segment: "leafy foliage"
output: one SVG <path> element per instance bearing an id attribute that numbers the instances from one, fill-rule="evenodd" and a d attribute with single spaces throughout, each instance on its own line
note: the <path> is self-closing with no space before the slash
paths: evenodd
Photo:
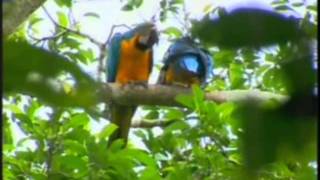
<path id="1" fill-rule="evenodd" d="M 290 40 L 295 40 L 302 37 L 302 33 L 298 26 L 298 19 L 291 17 L 286 17 L 275 12 L 260 9 L 250 8 L 239 8 L 231 12 L 219 15 L 219 18 L 213 19 L 207 16 L 199 22 L 194 22 L 192 32 L 196 36 L 206 43 L 208 43 L 222 47 L 237 48 L 245 46 L 254 46 L 267 45 L 275 43 L 284 43 Z"/>
<path id="2" fill-rule="evenodd" d="M 5 42 L 4 47 L 4 58 L 5 60 L 4 65 L 6 68 L 4 72 L 5 79 L 4 86 L 5 93 L 14 93 L 19 92 L 29 94 L 44 99 L 48 102 L 60 106 L 88 106 L 96 103 L 98 97 L 92 96 L 92 92 L 98 87 L 92 78 L 80 70 L 79 67 L 65 59 L 47 51 L 34 47 L 22 42 Z M 54 79 L 63 72 L 68 72 L 75 78 L 76 86 L 71 93 L 67 94 L 62 87 L 64 83 L 60 83 Z M 25 58 L 25 54 L 28 54 L 28 59 Z"/>
<path id="3" fill-rule="evenodd" d="M 242 9 L 229 14 L 222 8 L 209 4 L 204 9 L 204 14 L 217 12 L 220 18 L 213 20 L 207 16 L 200 21 L 191 21 L 184 11 L 184 0 L 160 0 L 159 22 L 165 27 L 163 32 L 168 40 L 192 33 L 209 50 L 214 60 L 214 78 L 205 91 L 244 89 L 257 89 L 291 96 L 290 100 L 283 104 L 271 100 L 260 105 L 255 102 L 244 102 L 243 104 L 227 103 L 218 104 L 204 99 L 204 90 L 194 85 L 192 96 L 181 95 L 175 98 L 186 108 L 148 106 L 142 107 L 143 118 L 151 122 L 166 121 L 165 125 L 158 127 L 145 127 L 132 129 L 128 147 L 123 149 L 121 140 L 115 142 L 107 149 L 108 137 L 116 128 L 113 124 L 105 123 L 108 118 L 104 114 L 103 106 L 98 103 L 100 97 L 97 91 L 101 83 L 87 74 L 85 70 L 103 58 L 104 50 L 89 37 L 81 33 L 81 23 L 72 21 L 66 10 L 74 6 L 75 1 L 67 1 L 55 0 L 58 10 L 52 36 L 39 38 L 40 24 L 47 20 L 36 12 L 19 29 L 4 42 L 4 66 L 3 131 L 4 179 L 176 179 L 316 179 L 315 165 L 316 153 L 317 96 L 313 93 L 316 83 L 314 62 L 316 57 L 309 44 L 317 37 L 317 14 L 316 5 L 308 5 L 298 2 L 294 3 L 284 0 L 271 2 L 275 9 L 273 13 L 258 10 Z M 286 18 L 280 13 L 295 10 L 303 7 L 306 11 L 301 20 Z M 134 12 L 144 1 L 129 0 L 124 3 L 122 10 Z M 185 26 L 166 25 L 171 15 L 180 16 Z M 100 15 L 95 12 L 85 12 L 84 16 L 100 20 Z M 143 145 L 136 144 L 136 140 L 141 140 Z"/>

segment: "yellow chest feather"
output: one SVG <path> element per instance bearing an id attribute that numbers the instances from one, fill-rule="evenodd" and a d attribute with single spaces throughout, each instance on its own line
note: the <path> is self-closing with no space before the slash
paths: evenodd
<path id="1" fill-rule="evenodd" d="M 152 59 L 150 50 L 143 51 L 137 48 L 136 48 L 135 44 L 136 38 L 132 38 L 131 40 L 123 41 L 121 45 L 120 60 L 120 61 L 116 78 L 116 82 L 123 84 L 125 84 L 129 82 L 140 81 L 145 81 L 147 82 L 149 77 L 150 71 L 150 67 Z"/>

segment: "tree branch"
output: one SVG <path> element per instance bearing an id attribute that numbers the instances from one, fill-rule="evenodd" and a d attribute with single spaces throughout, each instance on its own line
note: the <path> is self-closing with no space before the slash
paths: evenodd
<path id="1" fill-rule="evenodd" d="M 2 11 L 3 19 L 3 34 L 2 34 L 5 38 L 8 34 L 9 35 L 15 31 L 18 26 L 26 20 L 29 16 L 31 14 L 42 5 L 45 1 L 46 0 L 11 0 L 3 2 L 2 1 L 3 7 L 3 13 Z"/>
<path id="2" fill-rule="evenodd" d="M 158 127 L 156 126 L 161 127 L 165 127 L 174 122 L 176 121 L 174 120 L 133 120 L 131 126 L 133 128 L 147 128 Z"/>
<path id="3" fill-rule="evenodd" d="M 192 93 L 191 89 L 182 87 L 175 86 L 155 85 L 147 85 L 146 87 L 139 85 L 132 85 L 134 84 L 124 86 L 114 83 L 107 83 L 105 87 L 103 94 L 103 101 L 107 102 L 111 101 L 123 105 L 151 105 L 174 106 L 183 106 L 175 100 L 175 97 L 180 94 L 185 94 L 187 95 Z M 286 101 L 289 98 L 283 95 L 282 95 L 256 90 L 232 90 L 228 91 L 219 91 L 207 93 L 205 94 L 206 100 L 213 101 L 217 103 L 230 102 L 254 101 L 257 103 L 264 102 L 268 100 L 273 99 L 282 102 Z"/>

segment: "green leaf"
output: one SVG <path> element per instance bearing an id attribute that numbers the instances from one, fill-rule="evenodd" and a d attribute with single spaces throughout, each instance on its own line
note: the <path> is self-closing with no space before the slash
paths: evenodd
<path id="1" fill-rule="evenodd" d="M 244 76 L 243 78 L 244 73 L 244 69 L 242 65 L 234 63 L 232 63 L 231 65 L 230 63 L 229 74 L 232 88 L 236 89 L 237 88 L 241 88 L 243 85 L 245 81 Z"/>
<path id="2" fill-rule="evenodd" d="M 22 147 L 29 142 L 33 140 L 29 137 L 26 137 L 21 139 L 17 142 L 16 146 L 18 147 Z"/>
<path id="3" fill-rule="evenodd" d="M 140 163 L 147 166 L 148 167 L 155 167 L 153 168 L 157 167 L 155 160 L 146 152 L 141 150 L 135 149 L 127 149 L 126 154 L 131 156 L 132 158 L 136 160 Z"/>
<path id="4" fill-rule="evenodd" d="M 255 51 L 251 49 L 246 48 L 242 48 L 244 49 L 241 49 L 241 53 L 243 56 L 244 61 L 246 62 L 253 63 L 253 61 L 259 58 L 259 56 L 257 56 Z"/>
<path id="5" fill-rule="evenodd" d="M 215 78 L 213 82 L 208 89 L 211 90 L 211 89 L 214 90 L 223 90 L 227 89 L 226 86 L 226 84 L 224 80 L 220 78 L 219 79 Z"/>
<path id="6" fill-rule="evenodd" d="M 63 39 L 63 43 L 65 43 L 67 47 L 74 48 L 72 49 L 76 49 L 78 50 L 80 45 L 82 44 L 76 39 L 67 37 Z"/>
<path id="7" fill-rule="evenodd" d="M 214 53 L 213 52 L 213 56 L 215 67 L 225 67 L 223 68 L 229 67 L 229 64 L 234 61 L 235 58 L 237 54 L 236 51 L 230 50 L 221 50 L 219 51 L 218 51 Z"/>
<path id="8" fill-rule="evenodd" d="M 160 21 L 163 22 L 167 19 L 168 13 L 167 9 L 161 9 L 160 14 Z M 164 0 L 162 1 L 160 2 L 167 2 Z"/>
<path id="9" fill-rule="evenodd" d="M 146 135 L 144 131 L 145 130 L 137 129 L 139 130 L 135 130 L 134 133 L 134 134 L 144 140 L 148 137 Z"/>
<path id="10" fill-rule="evenodd" d="M 124 5 L 121 9 L 121 10 L 126 11 L 130 11 L 134 9 L 132 5 L 128 4 Z"/>
<path id="11" fill-rule="evenodd" d="M 110 147 L 109 148 L 111 152 L 116 152 L 120 150 L 124 147 L 124 140 L 122 139 L 118 139 L 113 142 L 112 143 Z"/>
<path id="12" fill-rule="evenodd" d="M 308 5 L 306 8 L 309 10 L 316 12 L 317 12 L 317 6 L 313 5 Z"/>
<path id="13" fill-rule="evenodd" d="M 271 2 L 272 5 L 283 4 L 288 3 L 288 0 L 275 0 Z"/>
<path id="14" fill-rule="evenodd" d="M 55 170 L 58 170 L 64 172 L 70 175 L 71 176 L 73 172 L 73 170 L 78 169 L 79 172 L 86 171 L 87 171 L 87 163 L 81 158 L 76 156 L 70 155 L 60 155 L 56 157 L 55 157 L 53 161 L 54 166 L 56 166 L 55 168 L 59 167 L 59 166 L 61 167 Z"/>
<path id="15" fill-rule="evenodd" d="M 292 6 L 296 7 L 300 7 L 304 5 L 304 3 L 302 2 L 296 2 L 292 3 Z"/>
<path id="16" fill-rule="evenodd" d="M 121 9 L 121 10 L 126 11 L 130 11 L 134 9 L 138 8 L 142 5 L 143 1 L 144 0 L 129 0 L 127 4 L 124 5 Z"/>
<path id="17" fill-rule="evenodd" d="M 46 174 L 33 172 L 32 174 L 32 178 L 35 180 L 40 180 L 47 179 L 47 175 Z"/>
<path id="18" fill-rule="evenodd" d="M 39 22 L 43 20 L 43 18 L 35 16 L 32 16 L 29 21 L 29 25 L 32 26 Z"/>
<path id="19" fill-rule="evenodd" d="M 212 11 L 213 11 L 213 6 L 210 2 L 210 4 L 208 4 L 204 7 L 202 11 L 203 11 L 203 13 L 207 14 L 208 13 Z"/>
<path id="20" fill-rule="evenodd" d="M 15 114 L 15 117 L 20 120 L 21 125 L 20 127 L 24 130 L 29 132 L 27 133 L 34 133 L 33 125 L 34 125 L 31 119 L 25 114 Z"/>
<path id="21" fill-rule="evenodd" d="M 194 104 L 193 97 L 190 95 L 188 95 L 180 94 L 176 96 L 175 99 L 175 100 L 185 106 L 190 108 L 194 108 Z"/>
<path id="22" fill-rule="evenodd" d="M 65 150 L 65 151 L 69 151 L 68 150 L 73 153 L 79 154 L 80 155 L 84 155 L 86 154 L 86 150 L 84 145 L 79 143 L 79 142 L 73 140 L 65 139 L 62 144 L 63 144 L 63 146 Z"/>
<path id="23" fill-rule="evenodd" d="M 229 157 L 229 160 L 236 163 L 237 164 L 241 164 L 242 159 L 240 155 L 241 154 L 235 153 L 233 155 L 232 153 Z"/>
<path id="24" fill-rule="evenodd" d="M 26 160 L 24 161 L 29 161 L 29 162 L 33 161 L 35 154 L 31 151 L 17 151 L 15 152 L 16 158 Z"/>
<path id="25" fill-rule="evenodd" d="M 268 64 L 264 65 L 263 65 L 259 67 L 258 68 L 255 72 L 257 77 L 262 77 L 264 74 L 265 73 L 271 68 L 272 68 L 272 66 Z"/>
<path id="26" fill-rule="evenodd" d="M 167 4 L 168 4 L 166 0 L 161 0 L 160 3 L 161 10 L 162 9 L 166 9 Z"/>
<path id="27" fill-rule="evenodd" d="M 307 14 L 303 19 L 301 23 L 301 26 L 304 31 L 309 37 L 313 38 L 317 38 L 317 25 L 312 22 L 311 23 Z"/>
<path id="28" fill-rule="evenodd" d="M 11 124 L 7 116 L 5 115 L 2 116 L 4 121 L 3 120 L 4 129 L 3 140 L 4 140 L 3 144 L 6 145 L 12 145 L 13 143 L 13 136 L 11 126 Z"/>
<path id="29" fill-rule="evenodd" d="M 194 99 L 196 104 L 198 104 L 202 102 L 203 102 L 204 98 L 205 98 L 205 94 L 204 93 L 198 85 L 192 85 L 192 91 Z"/>
<path id="30" fill-rule="evenodd" d="M 69 23 L 69 21 L 67 15 L 65 13 L 58 11 L 60 12 L 57 12 L 58 19 L 58 23 L 62 26 L 64 27 L 68 27 Z"/>
<path id="31" fill-rule="evenodd" d="M 277 57 L 271 53 L 266 53 L 265 56 L 265 60 L 271 62 L 275 62 L 277 59 Z"/>
<path id="32" fill-rule="evenodd" d="M 80 127 L 78 126 L 82 127 L 87 126 L 90 120 L 89 117 L 87 113 L 80 113 L 73 115 L 68 122 L 63 125 L 67 127 L 65 128 L 71 128 Z"/>
<path id="33" fill-rule="evenodd" d="M 169 113 L 166 113 L 165 117 L 167 118 L 165 119 L 172 120 L 178 120 L 183 118 L 184 117 L 184 113 L 179 109 L 176 109 L 170 108 L 168 112 Z"/>
<path id="34" fill-rule="evenodd" d="M 100 18 L 100 16 L 96 13 L 92 12 L 88 12 L 84 14 L 84 16 L 89 17 Z"/>
<path id="35" fill-rule="evenodd" d="M 92 50 L 93 49 L 86 49 L 88 50 L 83 50 L 79 52 L 86 58 L 86 62 L 87 62 L 90 63 L 88 62 L 93 62 L 94 58 L 94 54 Z"/>
<path id="36" fill-rule="evenodd" d="M 79 143 L 83 143 L 87 141 L 91 136 L 88 130 L 86 130 L 82 128 L 72 128 L 70 132 L 69 130 L 64 136 L 66 140 L 67 139 L 78 141 Z"/>
<path id="37" fill-rule="evenodd" d="M 173 4 L 183 4 L 184 2 L 184 0 L 173 0 L 173 2 L 172 0 Z"/>
<path id="38" fill-rule="evenodd" d="M 30 118 L 34 118 L 34 117 L 38 110 L 40 110 L 41 106 L 42 107 L 40 103 L 35 99 L 33 99 L 29 107 L 28 108 L 27 113 Z"/>
<path id="39" fill-rule="evenodd" d="M 278 5 L 280 6 L 276 6 L 275 9 L 279 11 L 292 10 L 294 10 L 292 8 L 286 5 Z"/>
<path id="40" fill-rule="evenodd" d="M 151 112 L 150 110 L 146 116 L 145 114 L 145 118 L 148 119 L 158 119 L 159 117 L 159 112 L 156 110 L 151 110 Z"/>
<path id="41" fill-rule="evenodd" d="M 65 6 L 69 8 L 72 6 L 72 0 L 55 0 L 56 4 L 61 7 Z"/>
<path id="42" fill-rule="evenodd" d="M 183 35 L 181 31 L 182 30 L 180 30 L 177 28 L 172 26 L 170 27 L 169 27 L 164 30 L 164 33 L 170 35 L 168 36 L 173 36 L 174 38 L 178 38 L 182 36 Z"/>
<path id="43" fill-rule="evenodd" d="M 85 64 L 88 64 L 87 58 L 82 54 L 77 52 L 66 52 L 62 54 L 65 55 L 65 56 L 70 58 L 71 60 L 75 62 L 79 61 Z"/>
<path id="44" fill-rule="evenodd" d="M 12 104 L 7 104 L 3 106 L 5 108 L 3 109 L 8 109 L 9 110 L 15 114 L 23 114 L 23 112 L 18 105 Z"/>
<path id="45" fill-rule="evenodd" d="M 268 88 L 275 89 L 273 88 L 280 89 L 284 87 L 285 80 L 284 82 L 284 80 L 283 73 L 278 69 L 274 68 L 270 68 L 264 73 L 263 78 L 263 85 Z"/>
<path id="46" fill-rule="evenodd" d="M 99 140 L 100 139 L 104 139 L 108 137 L 117 129 L 118 129 L 117 125 L 111 123 L 107 125 L 106 125 L 98 135 Z"/>
<path id="47" fill-rule="evenodd" d="M 144 170 L 143 171 L 140 178 L 138 179 L 145 180 L 151 180 L 149 179 L 156 180 L 160 180 L 162 179 L 157 169 L 156 168 L 148 167 Z"/>
<path id="48" fill-rule="evenodd" d="M 9 166 L 4 166 L 3 171 L 3 175 L 4 179 L 16 179 L 19 177 L 16 177 L 14 171 L 13 173 L 12 169 L 13 168 L 9 169 Z"/>
<path id="49" fill-rule="evenodd" d="M 177 179 L 192 180 L 192 174 L 190 168 L 191 170 L 191 167 L 183 166 L 181 165 L 172 169 L 174 170 L 167 175 L 169 176 L 165 178 L 167 179 Z"/>
<path id="50" fill-rule="evenodd" d="M 188 129 L 189 127 L 189 126 L 185 121 L 179 120 L 181 121 L 176 121 L 172 123 L 168 126 L 165 128 L 165 133 L 171 132 L 177 130 L 181 130 Z"/>

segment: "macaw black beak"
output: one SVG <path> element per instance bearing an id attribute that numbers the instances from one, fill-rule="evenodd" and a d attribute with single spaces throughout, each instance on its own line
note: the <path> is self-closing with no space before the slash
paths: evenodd
<path id="1" fill-rule="evenodd" d="M 150 27 L 150 28 L 147 33 L 139 38 L 139 43 L 144 45 L 148 47 L 152 47 L 156 42 L 157 44 L 159 40 L 158 33 L 158 32 L 155 26 L 154 26 Z"/>

